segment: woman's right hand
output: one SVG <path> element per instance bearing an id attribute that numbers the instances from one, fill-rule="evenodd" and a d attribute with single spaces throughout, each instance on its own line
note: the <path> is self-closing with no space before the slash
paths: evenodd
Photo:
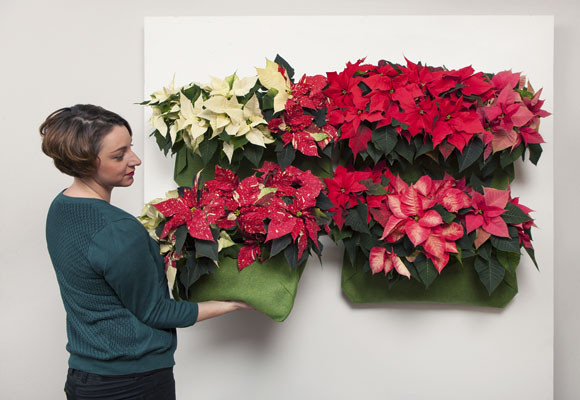
<path id="1" fill-rule="evenodd" d="M 249 310 L 256 310 L 248 304 L 240 301 L 207 301 L 205 302 L 198 302 L 198 315 L 197 322 L 212 318 L 235 311 L 244 309 Z"/>

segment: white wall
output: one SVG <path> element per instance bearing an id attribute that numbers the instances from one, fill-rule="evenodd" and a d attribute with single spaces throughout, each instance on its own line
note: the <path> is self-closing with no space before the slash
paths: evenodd
<path id="1" fill-rule="evenodd" d="M 439 2 L 419 1 L 407 5 L 384 1 L 296 1 L 292 3 L 252 2 L 135 1 L 27 1 L 3 0 L 0 4 L 0 80 L 2 91 L 0 98 L 0 125 L 3 129 L 0 150 L 0 175 L 3 189 L 0 198 L 3 224 L 0 235 L 0 319 L 3 328 L 0 337 L 0 398 L 5 399 L 61 399 L 66 369 L 64 312 L 44 242 L 44 220 L 50 200 L 71 181 L 55 169 L 39 149 L 38 125 L 53 109 L 81 102 L 99 104 L 118 112 L 128 119 L 137 133 L 144 131 L 141 108 L 133 104 L 143 97 L 143 17 L 148 16 L 174 15 L 365 14 L 518 14 L 555 15 L 555 43 L 554 124 L 557 137 L 554 141 L 555 227 L 555 354 L 554 376 L 556 399 L 575 399 L 580 387 L 577 377 L 580 349 L 576 344 L 580 326 L 575 317 L 578 312 L 577 288 L 580 277 L 574 249 L 577 236 L 575 226 L 580 220 L 575 208 L 579 192 L 575 170 L 580 139 L 577 134 L 575 83 L 580 56 L 578 49 L 580 30 L 578 26 L 579 8 L 575 1 L 556 1 L 550 6 L 544 1 L 486 1 L 479 4 L 448 0 Z M 215 348 L 215 358 L 227 357 L 227 351 L 243 342 L 246 356 L 257 366 L 268 357 L 301 359 L 314 372 L 308 381 L 287 383 L 318 391 L 317 370 L 334 371 L 337 380 L 345 379 L 343 371 L 336 370 L 332 360 L 343 355 L 333 344 L 320 348 L 329 356 L 310 366 L 303 348 L 282 348 L 289 325 L 272 323 L 258 315 L 240 313 L 202 324 L 181 334 L 176 373 L 182 398 L 189 398 L 186 387 L 195 388 L 206 380 L 221 376 L 224 385 L 240 372 L 228 370 L 228 366 L 211 364 L 213 359 L 196 357 L 195 347 L 201 345 Z M 310 318 L 301 322 L 305 346 L 329 333 L 316 330 L 316 325 L 327 316 L 314 312 L 325 305 L 317 302 L 298 302 L 291 318 L 302 316 Z M 135 214 L 139 212 L 143 201 L 143 178 L 140 174 L 133 187 L 113 193 L 113 203 Z M 373 308 L 352 310 L 344 303 L 345 317 L 334 328 L 339 331 L 350 325 L 365 326 L 358 321 L 376 312 Z M 411 306 L 379 311 L 395 315 L 407 314 L 416 308 Z M 338 282 L 329 282 L 327 289 L 332 298 L 339 296 Z M 143 137 L 135 135 L 136 151 L 143 153 Z M 306 275 L 300 290 L 305 293 L 313 292 Z M 470 353 L 449 353 L 460 362 L 470 357 Z M 253 398 L 268 398 L 260 388 L 256 385 Z M 420 371 L 438 368 L 436 363 L 427 366 L 422 359 Z M 197 376 L 183 376 L 191 367 L 199 370 Z M 513 370 L 514 379 L 525 379 L 520 370 Z M 263 365 L 272 369 L 264 378 L 272 377 L 277 365 Z M 406 382 L 410 395 L 419 385 Z M 201 337 L 212 338 L 201 343 L 195 341 L 198 332 Z M 238 393 L 243 393 L 246 382 L 238 382 Z M 516 300 L 524 302 L 528 292 L 519 294 Z M 535 349 L 528 349 L 531 361 L 536 357 Z M 428 386 L 433 384 L 428 377 L 419 384 Z M 288 388 L 280 381 L 279 389 L 283 394 Z M 226 330 L 232 327 L 239 329 L 236 335 Z M 543 393 L 528 398 L 548 398 Z M 534 42 L 529 42 L 529 51 L 534 52 Z M 537 273 L 526 274 L 536 280 Z M 329 398 L 335 392 L 329 387 Z M 494 26 L 482 30 L 483 35 Z M 458 311 L 458 315 L 474 313 Z"/>
<path id="2" fill-rule="evenodd" d="M 523 256 L 518 270 L 520 293 L 505 310 L 452 306 L 422 305 L 392 305 L 352 306 L 340 293 L 341 248 L 327 240 L 322 259 L 322 269 L 316 257 L 310 259 L 299 288 L 295 310 L 282 327 L 263 318 L 246 315 L 225 319 L 202 329 L 189 329 L 182 332 L 177 372 L 179 394 L 186 395 L 194 385 L 199 392 L 218 399 L 231 398 L 236 392 L 243 398 L 269 399 L 275 393 L 277 399 L 312 398 L 349 399 L 353 398 L 436 399 L 460 398 L 481 399 L 514 397 L 536 399 L 550 398 L 553 388 L 553 184 L 553 120 L 542 121 L 542 134 L 546 142 L 540 165 L 518 163 L 517 177 L 511 187 L 513 195 L 535 211 L 536 224 L 541 228 L 534 232 L 534 247 L 543 272 L 538 274 L 528 256 Z M 345 62 L 367 57 L 367 62 L 375 63 L 382 58 L 404 63 L 404 58 L 457 69 L 471 64 L 477 70 L 498 72 L 509 68 L 524 72 L 538 89 L 544 87 L 545 109 L 553 109 L 553 17 L 500 17 L 307 16 L 303 17 L 167 17 L 147 18 L 145 24 L 145 98 L 167 84 L 174 75 L 177 86 L 191 81 L 208 82 L 209 75 L 224 77 L 236 71 L 240 77 L 255 75 L 255 67 L 263 67 L 266 57 L 273 58 L 278 52 L 295 68 L 297 76 L 343 70 Z M 144 196 L 147 201 L 163 195 L 172 185 L 174 160 L 165 158 L 156 146 L 154 138 L 147 138 L 144 150 Z M 219 385 L 221 375 L 184 383 L 191 376 L 203 376 L 209 371 L 219 370 L 230 378 L 232 385 Z M 193 45 L 192 51 L 184 51 L 201 31 L 213 46 Z M 279 393 L 275 392 L 288 375 L 301 384 Z M 472 27 L 494 26 L 484 37 Z M 225 331 L 217 347 L 215 329 Z M 271 344 L 254 347 L 256 337 Z M 529 26 L 536 28 L 526 36 L 519 35 Z M 534 42 L 535 50 L 532 54 L 526 47 L 529 42 Z M 490 384 L 481 385 L 483 371 Z M 253 326 L 240 333 L 240 324 Z M 316 38 L 325 37 L 323 46 L 318 45 Z M 411 389 L 414 382 L 430 382 Z M 236 37 L 241 29 L 245 39 Z M 191 362 L 192 354 L 201 362 Z"/>

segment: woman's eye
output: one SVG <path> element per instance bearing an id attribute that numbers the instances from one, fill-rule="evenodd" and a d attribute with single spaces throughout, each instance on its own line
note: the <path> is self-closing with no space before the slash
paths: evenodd
<path id="1" fill-rule="evenodd" d="M 121 161 L 123 159 L 124 155 L 125 154 L 118 156 L 114 157 L 114 159 Z"/>

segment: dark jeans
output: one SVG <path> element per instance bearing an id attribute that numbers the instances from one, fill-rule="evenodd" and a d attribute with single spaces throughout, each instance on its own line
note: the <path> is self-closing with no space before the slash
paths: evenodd
<path id="1" fill-rule="evenodd" d="M 175 400 L 175 383 L 172 368 L 168 368 L 142 373 L 119 376 L 106 376 L 88 373 L 69 368 L 65 385 L 65 392 L 68 400 L 83 400 L 87 399 L 116 400 Z"/>

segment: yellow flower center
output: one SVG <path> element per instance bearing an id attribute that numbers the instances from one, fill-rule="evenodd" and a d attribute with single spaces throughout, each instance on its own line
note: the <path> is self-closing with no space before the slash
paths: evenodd
<path id="1" fill-rule="evenodd" d="M 344 95 L 348 94 L 347 93 L 347 92 L 344 88 L 342 91 L 343 96 Z"/>
<path id="2" fill-rule="evenodd" d="M 234 214 L 237 218 L 240 214 L 240 211 L 241 210 L 237 209 L 234 211 Z"/>
<path id="3" fill-rule="evenodd" d="M 302 216 L 302 212 L 300 211 L 299 210 L 296 214 L 297 218 L 298 217 Z"/>

